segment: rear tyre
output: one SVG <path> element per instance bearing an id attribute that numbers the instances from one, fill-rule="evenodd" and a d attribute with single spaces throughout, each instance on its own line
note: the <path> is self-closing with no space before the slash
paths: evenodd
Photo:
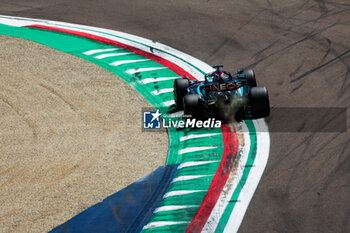
<path id="1" fill-rule="evenodd" d="M 184 109 L 183 108 L 183 100 L 184 96 L 188 94 L 187 91 L 187 90 L 189 86 L 189 80 L 187 79 L 179 78 L 174 81 L 174 95 L 176 107 L 180 110 Z"/>
<path id="2" fill-rule="evenodd" d="M 190 94 L 192 95 L 188 95 L 184 96 L 183 100 L 184 112 L 185 115 L 190 115 L 192 119 L 193 118 L 197 119 L 203 119 L 204 117 L 204 107 L 202 99 L 201 101 L 201 96 L 196 94 Z"/>
<path id="3" fill-rule="evenodd" d="M 254 71 L 251 69 L 244 69 L 242 73 L 245 74 L 245 78 L 249 81 L 251 87 L 256 87 L 257 85 L 257 84 Z"/>
<path id="4" fill-rule="evenodd" d="M 244 106 L 240 106 L 242 107 L 239 107 L 237 111 L 235 113 L 234 118 L 236 122 L 240 122 L 244 120 L 245 113 L 245 109 Z"/>
<path id="5" fill-rule="evenodd" d="M 250 92 L 250 96 L 251 114 L 253 119 L 262 118 L 266 117 L 269 115 L 270 111 L 269 99 L 268 94 L 266 87 L 252 87 Z"/>

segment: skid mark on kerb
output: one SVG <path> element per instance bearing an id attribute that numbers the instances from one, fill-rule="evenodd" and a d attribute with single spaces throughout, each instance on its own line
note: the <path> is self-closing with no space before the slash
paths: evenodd
<path id="1" fill-rule="evenodd" d="M 193 134 L 185 136 L 180 137 L 180 141 L 185 141 L 191 139 L 195 139 L 199 138 L 208 137 L 220 135 L 219 133 L 215 133 L 211 134 Z"/>
<path id="2" fill-rule="evenodd" d="M 154 212 L 154 213 L 168 211 L 178 210 L 182 209 L 195 208 L 199 206 L 197 205 L 170 205 L 168 206 L 164 206 L 157 208 Z"/>
<path id="3" fill-rule="evenodd" d="M 219 162 L 220 162 L 219 160 L 215 160 L 213 161 L 193 161 L 181 163 L 178 167 L 178 170 L 186 167 L 198 166 L 212 163 Z"/>
<path id="4" fill-rule="evenodd" d="M 232 172 L 231 172 L 227 181 L 207 221 L 203 228 L 202 232 L 210 233 L 219 226 L 219 219 L 221 219 L 226 208 L 230 203 L 239 201 L 233 195 L 234 191 L 236 190 L 238 185 L 240 185 L 241 180 L 243 176 L 243 170 L 244 170 L 248 160 L 250 149 L 249 151 L 250 145 L 250 139 L 248 129 L 244 122 L 242 125 L 242 130 L 244 137 L 244 142 L 242 142 L 242 146 L 239 147 L 239 152 L 236 159 Z M 222 230 L 225 227 L 226 223 L 221 223 Z"/>
<path id="5" fill-rule="evenodd" d="M 200 178 L 211 176 L 215 175 L 213 174 L 209 175 L 189 175 L 179 176 L 173 179 L 172 183 L 178 182 L 179 181 L 183 181 L 195 179 Z"/>
<path id="6" fill-rule="evenodd" d="M 181 78 L 179 77 L 156 77 L 152 78 L 147 78 L 140 81 L 144 84 L 146 84 L 154 82 L 160 82 L 165 81 L 174 80 L 178 78 Z"/>
<path id="7" fill-rule="evenodd" d="M 117 61 L 109 64 L 112 66 L 118 66 L 120 65 L 133 63 L 146 61 L 150 61 L 150 59 L 140 59 L 136 60 L 131 60 Z"/>
<path id="8" fill-rule="evenodd" d="M 209 188 L 202 202 L 190 224 L 186 232 L 200 232 L 203 228 L 207 221 L 220 196 L 225 185 L 234 166 L 234 160 L 236 159 L 238 152 L 238 139 L 236 131 L 228 125 L 222 125 L 223 142 L 225 146 L 223 155 L 219 166 L 212 180 Z"/>
<path id="9" fill-rule="evenodd" d="M 194 193 L 202 192 L 206 192 L 208 190 L 180 190 L 176 191 L 171 191 L 167 193 L 163 196 L 164 199 L 168 197 L 176 196 L 180 196 Z"/>
<path id="10" fill-rule="evenodd" d="M 183 154 L 188 153 L 201 151 L 205 150 L 209 150 L 217 148 L 217 147 L 210 146 L 204 147 L 204 146 L 202 147 L 192 147 L 186 148 L 179 150 L 178 154 L 180 155 Z"/>
<path id="11" fill-rule="evenodd" d="M 84 52 L 83 53 L 83 54 L 88 55 L 92 55 L 98 53 L 112 51 L 120 50 L 122 48 L 112 48 L 108 49 L 97 49 L 91 50 Z"/>
<path id="12" fill-rule="evenodd" d="M 249 135 L 254 137 L 256 141 L 256 149 L 254 158 L 255 158 L 254 164 L 257 165 L 253 168 L 255 173 L 245 172 L 251 167 L 246 167 L 244 171 L 246 179 L 242 179 L 243 182 L 239 186 L 241 189 L 237 195 L 241 201 L 235 205 L 233 209 L 227 211 L 229 218 L 225 219 L 227 223 L 224 232 L 237 232 L 242 221 L 247 208 L 250 201 L 260 180 L 268 159 L 268 156 L 263 156 L 269 154 L 270 139 L 267 126 L 263 118 L 252 122 L 253 126 L 246 125 L 249 127 L 254 127 L 257 133 L 254 135 Z M 226 217 L 224 213 L 223 218 Z"/>
<path id="13" fill-rule="evenodd" d="M 166 67 L 156 67 L 152 68 L 137 68 L 126 70 L 125 72 L 129 74 L 133 74 L 141 72 L 145 72 L 157 70 L 164 69 L 166 69 Z"/>
<path id="14" fill-rule="evenodd" d="M 190 222 L 188 221 L 181 221 L 177 222 L 171 221 L 162 221 L 158 222 L 152 222 L 148 224 L 143 227 L 143 230 L 157 227 L 169 226 L 172 225 L 187 224 Z"/>
<path id="15" fill-rule="evenodd" d="M 134 54 L 130 52 L 123 52 L 121 53 L 111 53 L 98 55 L 93 58 L 98 59 L 102 59 L 110 57 L 113 57 L 125 55 Z"/>

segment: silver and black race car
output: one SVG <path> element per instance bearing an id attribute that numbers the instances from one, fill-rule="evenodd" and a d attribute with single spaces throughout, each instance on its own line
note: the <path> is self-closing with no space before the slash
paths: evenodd
<path id="1" fill-rule="evenodd" d="M 185 77 L 174 80 L 174 94 L 176 106 L 179 110 L 184 110 L 184 115 L 199 119 L 215 118 L 226 122 L 230 122 L 234 120 L 239 121 L 246 119 L 254 119 L 267 117 L 270 112 L 269 98 L 267 88 L 263 86 L 257 86 L 254 71 L 251 69 L 241 69 L 234 75 L 226 71 L 221 71 L 222 65 L 213 66 L 216 70 L 213 72 L 206 74 L 203 81 L 191 80 Z"/>

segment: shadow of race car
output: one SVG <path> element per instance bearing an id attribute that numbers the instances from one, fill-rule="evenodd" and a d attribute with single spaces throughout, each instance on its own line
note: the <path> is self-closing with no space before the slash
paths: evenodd
<path id="1" fill-rule="evenodd" d="M 251 69 L 241 69 L 234 75 L 226 71 L 221 71 L 222 65 L 213 66 L 216 70 L 205 75 L 204 81 L 192 80 L 186 77 L 181 78 L 174 80 L 174 94 L 176 107 L 180 110 L 184 110 L 184 116 L 190 117 L 203 120 L 209 118 L 213 118 L 221 120 L 225 123 L 236 121 L 241 121 L 245 119 L 254 119 L 267 117 L 270 112 L 269 98 L 267 88 L 263 86 L 257 86 L 254 71 Z"/>

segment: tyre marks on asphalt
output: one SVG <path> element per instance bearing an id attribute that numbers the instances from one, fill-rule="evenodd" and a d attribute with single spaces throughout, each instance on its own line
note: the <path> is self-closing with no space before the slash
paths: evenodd
<path id="1" fill-rule="evenodd" d="M 315 67 L 310 70 L 307 71 L 295 78 L 289 81 L 292 83 L 300 80 L 313 73 L 314 72 L 319 70 L 331 64 L 336 62 L 344 57 L 348 56 L 350 52 L 350 49 L 344 52 L 332 59 L 320 65 Z"/>

